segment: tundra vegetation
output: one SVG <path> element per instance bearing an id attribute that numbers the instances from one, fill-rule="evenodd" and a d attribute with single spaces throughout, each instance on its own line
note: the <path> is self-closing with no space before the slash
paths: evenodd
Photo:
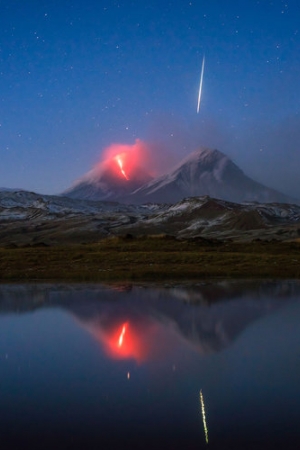
<path id="1" fill-rule="evenodd" d="M 140 282 L 191 281 L 215 278 L 300 278 L 300 242 L 296 240 L 292 242 L 266 241 L 257 240 L 247 243 L 203 239 L 201 238 L 182 240 L 167 235 L 147 236 L 135 237 L 127 233 L 127 235 L 102 239 L 95 243 L 58 245 L 49 246 L 40 244 L 36 246 L 32 245 L 15 246 L 7 245 L 0 248 L 0 282 L 41 281 L 71 281 L 108 282 L 125 281 Z"/>

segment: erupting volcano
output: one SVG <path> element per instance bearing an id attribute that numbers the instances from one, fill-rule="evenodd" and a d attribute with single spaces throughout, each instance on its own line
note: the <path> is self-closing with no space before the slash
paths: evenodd
<path id="1" fill-rule="evenodd" d="M 148 146 L 140 141 L 136 141 L 135 145 L 113 145 L 105 152 L 103 161 L 81 179 L 69 190 L 63 194 L 75 198 L 95 200 L 112 200 L 132 204 L 155 203 L 175 203 L 185 198 L 208 195 L 215 198 L 236 202 L 252 201 L 265 202 L 299 203 L 298 201 L 265 186 L 251 179 L 222 152 L 205 148 L 199 149 L 189 155 L 167 173 L 153 179 L 143 167 L 150 167 Z"/>
<path id="2" fill-rule="evenodd" d="M 148 167 L 150 152 L 148 146 L 141 141 L 137 140 L 133 145 L 114 144 L 109 147 L 104 153 L 102 161 L 96 164 L 94 168 L 80 179 L 68 190 L 63 194 L 70 197 L 94 200 L 120 200 L 146 183 L 150 181 L 152 177 L 144 167 Z"/>

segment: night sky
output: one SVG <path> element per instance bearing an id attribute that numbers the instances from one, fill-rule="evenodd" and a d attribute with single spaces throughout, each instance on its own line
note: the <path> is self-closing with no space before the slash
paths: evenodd
<path id="1" fill-rule="evenodd" d="M 201 146 L 216 148 L 229 156 L 246 174 L 267 185 L 300 198 L 299 168 L 300 162 L 300 6 L 298 1 L 210 0 L 143 1 L 61 0 L 0 0 L 0 187 L 21 188 L 41 193 L 54 194 L 62 192 L 98 162 L 104 149 L 112 143 L 133 144 L 136 139 L 156 144 L 160 151 L 157 157 L 162 170 Z M 196 113 L 198 90 L 203 55 L 206 60 L 200 112 Z"/>

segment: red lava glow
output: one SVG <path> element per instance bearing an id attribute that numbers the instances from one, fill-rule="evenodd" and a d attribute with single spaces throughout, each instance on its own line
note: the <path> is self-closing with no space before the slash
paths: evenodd
<path id="1" fill-rule="evenodd" d="M 120 348 L 123 344 L 124 336 L 126 331 L 127 325 L 128 324 L 124 324 L 122 328 L 122 330 L 119 337 L 118 341 L 118 345 Z"/>
<path id="2" fill-rule="evenodd" d="M 105 337 L 105 346 L 108 351 L 109 355 L 114 358 L 121 359 L 134 358 L 132 359 L 140 360 L 144 359 L 143 357 L 144 352 L 143 345 L 141 345 L 141 341 L 133 328 L 127 322 L 123 324 L 117 330 L 108 333 Z"/>
<path id="3" fill-rule="evenodd" d="M 81 323 L 94 337 L 101 345 L 107 356 L 113 359 L 133 359 L 139 364 L 149 360 L 158 360 L 165 357 L 166 354 L 169 354 L 173 346 L 173 337 L 168 337 L 169 330 L 166 331 L 164 325 L 151 321 L 127 321 L 112 322 L 109 326 L 99 326 L 99 323 L 90 322 L 85 324 Z"/>
<path id="4" fill-rule="evenodd" d="M 115 158 L 115 159 L 117 162 L 119 167 L 122 174 L 126 180 L 130 180 L 129 179 L 125 172 L 123 168 L 123 164 L 122 155 L 117 155 Z"/>
<path id="5" fill-rule="evenodd" d="M 89 174 L 90 177 L 95 178 L 105 171 L 108 171 L 117 177 L 127 181 L 130 181 L 142 179 L 147 174 L 150 180 L 155 173 L 150 168 L 154 166 L 152 161 L 153 157 L 151 150 L 150 145 L 138 140 L 136 140 L 134 144 L 130 145 L 117 143 L 111 145 L 105 149 L 102 155 L 102 159 L 92 170 Z"/>
<path id="6" fill-rule="evenodd" d="M 142 333 L 140 327 L 135 324 L 127 322 L 107 328 L 95 328 L 91 323 L 88 327 L 89 330 L 101 344 L 110 358 L 117 359 L 133 359 L 140 363 L 148 359 L 152 353 L 153 339 L 156 333 L 155 326 L 153 329 L 153 325 L 148 324 Z"/>

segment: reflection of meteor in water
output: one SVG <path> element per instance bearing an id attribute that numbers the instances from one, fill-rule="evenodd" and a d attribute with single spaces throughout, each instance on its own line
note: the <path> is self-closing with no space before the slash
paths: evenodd
<path id="1" fill-rule="evenodd" d="M 206 443 L 208 444 L 208 430 L 206 422 L 205 407 L 204 400 L 202 392 L 202 390 L 200 390 L 200 400 L 201 408 L 202 418 L 204 430 Z"/>
<path id="2" fill-rule="evenodd" d="M 200 79 L 199 90 L 198 95 L 197 112 L 198 113 L 199 113 L 200 107 L 201 97 L 202 93 L 203 77 L 204 73 L 205 57 L 203 57 L 201 72 Z"/>
<path id="3" fill-rule="evenodd" d="M 120 170 L 122 174 L 126 180 L 130 180 L 129 179 L 126 174 L 123 167 L 123 162 L 120 156 L 118 156 L 117 155 L 116 160 L 119 166 Z"/>
<path id="4" fill-rule="evenodd" d="M 121 347 L 123 343 L 124 336 L 126 331 L 127 326 L 125 323 L 122 328 L 122 330 L 119 337 L 118 342 L 118 346 Z"/>

